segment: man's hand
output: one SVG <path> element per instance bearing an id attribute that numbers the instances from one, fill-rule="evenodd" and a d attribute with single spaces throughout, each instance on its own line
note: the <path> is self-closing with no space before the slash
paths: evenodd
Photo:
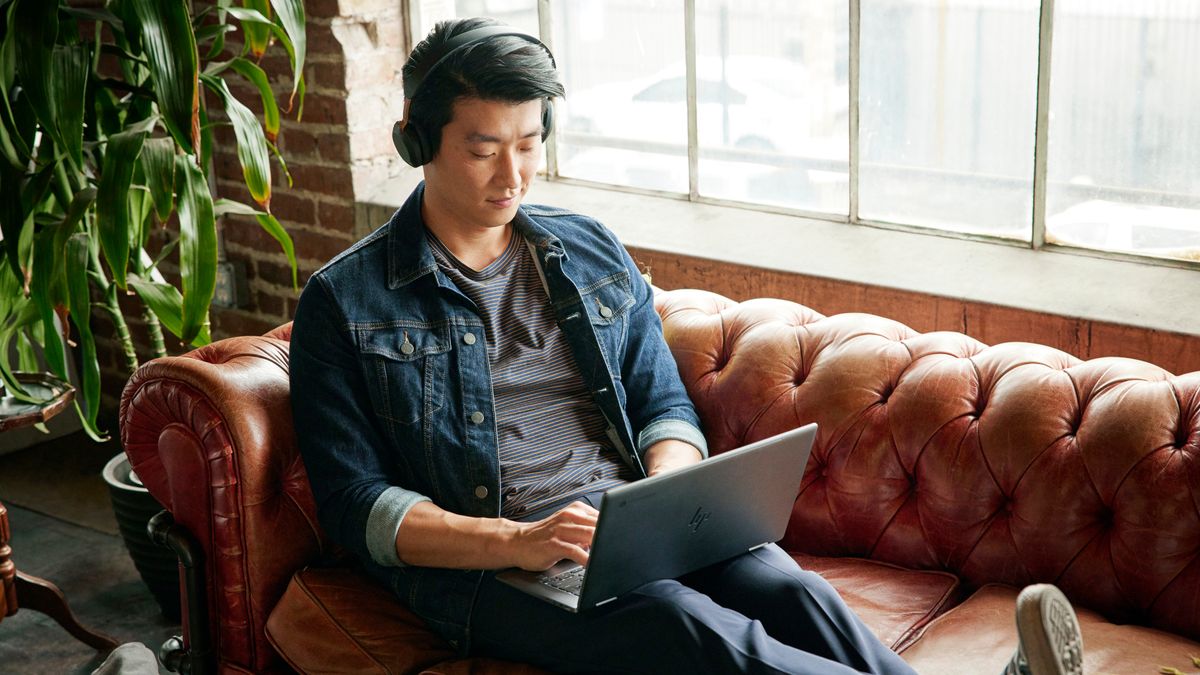
<path id="1" fill-rule="evenodd" d="M 515 565 L 529 571 L 539 572 L 548 569 L 563 559 L 569 559 L 586 566 L 588 559 L 588 551 L 591 545 L 599 512 L 588 504 L 576 501 L 543 520 L 526 523 L 518 523 L 515 531 L 509 542 Z"/>
<path id="2" fill-rule="evenodd" d="M 682 441 L 668 439 L 656 443 L 648 449 L 644 456 L 647 475 L 651 476 L 687 466 L 701 461 L 702 456 L 699 450 L 690 444 Z"/>

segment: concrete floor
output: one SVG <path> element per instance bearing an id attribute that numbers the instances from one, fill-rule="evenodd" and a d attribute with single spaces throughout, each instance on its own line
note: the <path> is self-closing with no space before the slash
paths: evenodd
<path id="1" fill-rule="evenodd" d="M 116 443 L 94 444 L 81 434 L 0 457 L 0 471 L 8 484 L 19 483 L 25 487 L 10 497 L 0 490 L 0 501 L 7 507 L 11 533 L 12 558 L 19 570 L 52 581 L 64 591 L 72 610 L 84 625 L 111 635 L 120 642 L 141 642 L 156 652 L 165 639 L 180 632 L 179 624 L 164 617 L 135 569 L 120 537 L 104 521 L 111 518 L 111 506 L 104 488 L 94 489 L 105 459 L 120 451 Z M 0 674 L 46 674 L 90 673 L 105 657 L 75 639 L 48 617 L 32 610 L 22 610 L 0 621 Z M 30 490 L 31 485 L 56 482 L 48 466 L 71 467 L 55 486 Z M 79 483 L 80 489 L 63 491 L 61 483 Z"/>

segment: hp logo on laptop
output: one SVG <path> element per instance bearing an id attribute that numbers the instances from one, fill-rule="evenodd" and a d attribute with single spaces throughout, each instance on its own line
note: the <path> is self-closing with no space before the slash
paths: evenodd
<path id="1" fill-rule="evenodd" d="M 711 512 L 704 511 L 702 507 L 698 507 L 695 513 L 688 524 L 688 528 L 693 534 L 697 533 L 701 526 L 708 520 L 711 515 Z"/>

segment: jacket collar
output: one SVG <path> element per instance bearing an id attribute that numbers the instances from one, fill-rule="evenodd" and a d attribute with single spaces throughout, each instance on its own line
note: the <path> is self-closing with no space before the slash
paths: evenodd
<path id="1" fill-rule="evenodd" d="M 388 259 L 388 288 L 393 290 L 435 271 L 438 267 L 429 244 L 421 212 L 425 184 L 422 180 L 388 223 L 387 243 Z M 544 253 L 565 254 L 560 239 L 532 218 L 523 205 L 518 207 L 513 223 L 520 235 Z"/>

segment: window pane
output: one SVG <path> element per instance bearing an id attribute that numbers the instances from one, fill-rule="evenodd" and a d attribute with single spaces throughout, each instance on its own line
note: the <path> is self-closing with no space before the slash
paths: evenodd
<path id="1" fill-rule="evenodd" d="M 702 195 L 844 214 L 848 212 L 848 4 L 846 0 L 812 0 L 805 2 L 782 2 L 771 0 L 697 0 L 697 94 L 700 159 L 699 191 Z"/>
<path id="2" fill-rule="evenodd" d="M 861 38 L 859 214 L 863 218 L 1028 239 L 1031 233 L 1038 24 L 1039 13 L 1037 0 L 861 0 Z"/>
<path id="3" fill-rule="evenodd" d="M 537 0 L 421 0 L 425 3 L 439 4 L 452 2 L 454 6 L 454 16 L 458 18 L 479 17 L 490 17 L 508 25 L 535 36 L 539 36 L 539 28 L 537 8 Z M 428 22 L 423 13 L 422 23 Z M 431 22 L 428 28 L 432 28 Z"/>
<path id="4" fill-rule="evenodd" d="M 684 90 L 684 42 L 683 3 L 673 0 L 565 0 L 553 2 L 554 40 L 557 60 L 568 94 L 556 109 L 559 175 L 616 184 L 679 192 L 688 191 L 687 140 L 687 117 Z"/>
<path id="5" fill-rule="evenodd" d="M 1200 259 L 1200 4 L 1194 0 L 1119 2 L 1112 0 L 1058 0 L 1055 11 L 1048 165 L 1047 241 L 1167 257 Z"/>

